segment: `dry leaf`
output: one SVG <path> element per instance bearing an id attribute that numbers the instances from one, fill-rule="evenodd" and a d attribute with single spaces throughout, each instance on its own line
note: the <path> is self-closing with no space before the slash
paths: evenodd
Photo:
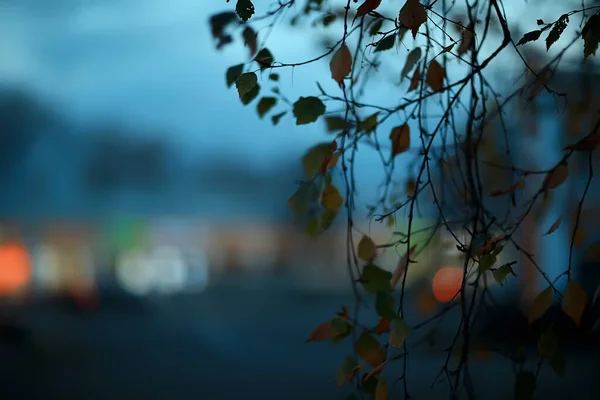
<path id="1" fill-rule="evenodd" d="M 308 338 L 304 342 L 307 343 L 313 341 L 325 341 L 333 339 L 335 336 L 335 331 L 331 322 L 332 321 L 326 321 L 317 326 L 311 333 Z"/>
<path id="2" fill-rule="evenodd" d="M 435 92 L 442 90 L 443 86 L 443 81 L 446 76 L 446 71 L 437 61 L 433 60 L 430 64 L 427 73 L 426 79 L 427 83 L 433 90 Z"/>
<path id="3" fill-rule="evenodd" d="M 357 10 L 356 16 L 355 16 L 354 20 L 355 20 L 365 15 L 374 10 L 380 5 L 381 1 L 382 0 L 366 0 L 365 2 L 361 4 Z"/>
<path id="4" fill-rule="evenodd" d="M 392 157 L 393 157 L 409 149 L 410 145 L 410 129 L 409 125 L 405 123 L 405 124 L 393 128 L 390 135 L 390 139 L 392 143 Z"/>
<path id="5" fill-rule="evenodd" d="M 548 191 L 556 188 L 562 184 L 568 177 L 569 173 L 568 169 L 568 165 L 566 161 L 564 161 L 557 167 L 553 170 L 549 172 L 546 176 L 543 181 L 542 187 L 544 191 L 544 197 L 547 197 Z"/>
<path id="6" fill-rule="evenodd" d="M 412 70 L 419 60 L 421 58 L 422 52 L 420 47 L 415 47 L 408 55 L 405 64 L 401 73 L 401 80 L 403 80 L 409 73 Z"/>
<path id="7" fill-rule="evenodd" d="M 402 257 L 396 269 L 393 274 L 390 282 L 393 289 L 395 288 L 397 284 L 400 279 L 404 274 L 406 270 L 409 259 L 413 254 L 417 247 L 417 244 L 411 247 L 409 252 Z"/>
<path id="8" fill-rule="evenodd" d="M 387 362 L 388 361 L 384 361 L 384 362 L 380 364 L 376 367 L 370 372 L 365 376 L 363 382 L 367 382 L 369 379 L 378 374 L 383 370 Z"/>
<path id="9" fill-rule="evenodd" d="M 562 216 L 556 220 L 544 235 L 549 235 L 558 229 L 560 225 L 562 220 Z"/>
<path id="10" fill-rule="evenodd" d="M 424 8 L 418 0 L 407 0 L 405 4 L 401 9 L 399 15 L 399 21 L 402 26 L 406 28 L 411 30 L 413 35 L 413 39 L 416 38 L 416 35 L 421 24 L 425 23 L 427 18 L 426 12 Z"/>
<path id="11" fill-rule="evenodd" d="M 416 68 L 412 78 L 408 89 L 408 92 L 410 92 L 416 89 L 418 86 L 420 79 L 420 65 L 418 65 L 417 68 Z"/>
<path id="12" fill-rule="evenodd" d="M 562 308 L 565 314 L 571 318 L 577 327 L 580 327 L 581 318 L 586 307 L 587 306 L 588 296 L 584 289 L 577 283 L 571 280 L 567 284 L 562 301 Z"/>
<path id="13" fill-rule="evenodd" d="M 514 192 L 519 189 L 524 188 L 525 184 L 524 180 L 522 179 L 516 183 L 505 189 L 493 192 L 492 192 L 488 195 L 493 198 L 502 196 L 503 195 L 510 194 Z"/>
<path id="14" fill-rule="evenodd" d="M 376 254 L 376 246 L 372 239 L 368 235 L 363 235 L 358 245 L 357 250 L 357 254 L 359 258 L 368 263 L 372 261 Z"/>
<path id="15" fill-rule="evenodd" d="M 336 51 L 336 52 L 332 58 L 330 64 L 330 69 L 332 77 L 340 86 L 343 82 L 344 78 L 350 74 L 352 66 L 352 56 L 348 48 L 345 43 Z"/>
<path id="16" fill-rule="evenodd" d="M 387 318 L 382 317 L 378 322 L 375 328 L 376 333 L 379 334 L 385 333 L 389 328 L 390 326 L 391 320 Z"/>
<path id="17" fill-rule="evenodd" d="M 468 51 L 472 46 L 474 39 L 474 26 L 472 22 L 462 31 L 462 42 L 458 49 L 458 54 L 461 55 Z"/>
<path id="18" fill-rule="evenodd" d="M 596 131 L 589 134 L 574 144 L 566 146 L 563 150 L 586 151 L 591 151 L 595 149 L 600 142 L 600 129 L 597 129 Z"/>
<path id="19" fill-rule="evenodd" d="M 528 320 L 530 324 L 534 322 L 544 315 L 552 305 L 553 298 L 553 294 L 551 286 L 540 293 L 533 301 L 530 310 Z"/>
<path id="20" fill-rule="evenodd" d="M 249 26 L 247 26 L 244 30 L 242 34 L 245 45 L 249 48 L 250 58 L 253 58 L 257 51 L 257 36 L 255 31 Z"/>

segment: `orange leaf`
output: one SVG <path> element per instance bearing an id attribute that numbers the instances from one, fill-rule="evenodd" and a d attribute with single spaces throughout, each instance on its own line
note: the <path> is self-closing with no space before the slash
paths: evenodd
<path id="1" fill-rule="evenodd" d="M 418 86 L 420 79 L 420 65 L 418 65 L 411 80 L 408 90 L 408 92 L 410 92 L 416 89 Z"/>
<path id="2" fill-rule="evenodd" d="M 356 19 L 361 17 L 376 9 L 380 4 L 382 0 L 366 0 L 365 2 L 361 4 L 357 10 L 357 11 L 356 15 L 354 19 L 356 20 Z"/>
<path id="3" fill-rule="evenodd" d="M 562 217 L 562 216 L 556 220 L 544 235 L 549 235 L 558 229 L 561 223 Z"/>
<path id="4" fill-rule="evenodd" d="M 338 161 L 341 155 L 341 150 L 340 152 L 336 152 L 332 154 L 329 161 L 328 160 L 327 168 L 332 169 L 330 168 L 334 168 Z"/>
<path id="5" fill-rule="evenodd" d="M 391 321 L 390 319 L 381 317 L 376 326 L 375 330 L 377 334 L 381 334 L 385 332 L 389 329 Z"/>
<path id="6" fill-rule="evenodd" d="M 567 284 L 562 301 L 562 308 L 565 314 L 571 318 L 577 327 L 580 327 L 581 318 L 586 307 L 587 306 L 588 296 L 584 289 L 577 283 L 571 280 Z"/>
<path id="7" fill-rule="evenodd" d="M 406 270 L 409 259 L 412 255 L 417 247 L 417 244 L 411 247 L 409 252 L 402 257 L 397 267 L 392 276 L 391 280 L 391 284 L 392 288 L 395 288 L 397 284 L 400 279 L 404 274 Z"/>
<path id="8" fill-rule="evenodd" d="M 376 367 L 370 372 L 365 376 L 363 382 L 366 382 L 375 375 L 376 375 L 383 371 L 384 368 L 387 362 L 388 361 L 385 361 Z"/>
<path id="9" fill-rule="evenodd" d="M 446 76 L 446 71 L 437 61 L 433 60 L 430 64 L 427 73 L 426 80 L 428 85 L 432 88 L 435 93 L 443 89 L 443 81 Z"/>
<path id="10" fill-rule="evenodd" d="M 336 51 L 336 52 L 332 58 L 330 64 L 330 69 L 332 78 L 340 85 L 343 83 L 344 78 L 350 74 L 352 67 L 352 56 L 348 48 L 345 43 Z"/>
<path id="11" fill-rule="evenodd" d="M 392 157 L 393 157 L 407 150 L 410 146 L 410 129 L 409 125 L 405 123 L 392 129 L 390 136 L 392 143 Z"/>
<path id="12" fill-rule="evenodd" d="M 568 177 L 569 174 L 568 169 L 568 164 L 565 160 L 564 162 L 560 163 L 556 168 L 551 171 L 545 176 L 542 186 L 545 193 L 544 197 L 548 197 L 547 196 L 548 191 L 556 188 L 562 184 Z"/>
<path id="13" fill-rule="evenodd" d="M 311 333 L 308 338 L 304 342 L 307 343 L 313 341 L 325 341 L 333 339 L 335 336 L 335 331 L 331 322 L 332 321 L 326 321 L 317 326 Z"/>
<path id="14" fill-rule="evenodd" d="M 422 24 L 426 22 L 427 17 L 426 12 L 424 8 L 418 0 L 407 0 L 405 4 L 401 9 L 399 15 L 399 21 L 402 26 L 406 28 L 411 30 L 413 35 L 413 39 L 416 38 L 417 33 L 419 28 Z"/>
<path id="15" fill-rule="evenodd" d="M 525 183 L 523 179 L 521 179 L 516 183 L 505 189 L 493 192 L 492 192 L 488 195 L 493 198 L 498 197 L 515 192 L 515 191 L 524 187 Z"/>

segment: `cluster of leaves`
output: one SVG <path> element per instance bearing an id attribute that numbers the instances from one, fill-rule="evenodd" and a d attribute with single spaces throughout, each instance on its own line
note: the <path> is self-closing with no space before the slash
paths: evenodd
<path id="1" fill-rule="evenodd" d="M 566 290 L 562 294 L 533 258 L 517 241 L 523 234 L 523 223 L 541 200 L 546 207 L 549 197 L 570 178 L 569 161 L 574 154 L 591 154 L 600 142 L 600 119 L 582 139 L 564 148 L 564 156 L 548 170 L 527 170 L 511 165 L 493 165 L 508 174 L 502 179 L 491 179 L 483 169 L 493 164 L 482 157 L 494 153 L 494 138 L 483 137 L 491 125 L 502 119 L 507 102 L 516 97 L 531 103 L 544 87 L 552 95 L 562 96 L 548 85 L 569 43 L 558 56 L 536 71 L 525 59 L 518 47 L 538 40 L 545 32 L 546 51 L 559 42 L 574 15 L 593 9 L 576 38 L 583 40 L 583 60 L 595 54 L 600 40 L 600 15 L 597 7 L 572 11 L 549 23 L 538 20 L 539 29 L 525 34 L 516 44 L 513 40 L 499 0 L 487 0 L 475 7 L 464 1 L 465 24 L 449 17 L 453 5 L 435 1 L 424 4 L 416 0 L 405 0 L 392 17 L 384 15 L 382 0 L 348 1 L 345 8 L 326 8 L 327 0 L 305 0 L 303 9 L 289 20 L 292 27 L 313 16 L 313 26 L 340 27 L 340 39 L 318 58 L 293 64 L 276 61 L 270 50 L 259 43 L 259 35 L 251 25 L 251 21 L 275 20 L 301 0 L 278 1 L 265 15 L 256 16 L 251 0 L 238 0 L 234 11 L 214 15 L 210 21 L 217 49 L 231 43 L 236 30 L 247 48 L 252 61 L 230 67 L 226 73 L 227 86 L 235 86 L 242 104 L 248 105 L 261 95 L 260 77 L 268 73 L 272 93 L 259 99 L 255 108 L 260 119 L 270 113 L 274 126 L 289 112 L 298 126 L 323 121 L 327 131 L 336 137 L 308 148 L 302 159 L 304 178 L 288 201 L 295 222 L 304 224 L 308 236 L 317 237 L 330 228 L 344 206 L 347 216 L 350 258 L 348 269 L 358 302 L 370 297 L 378 318 L 377 324 L 363 325 L 357 312 L 351 316 L 346 306 L 333 318 L 316 326 L 306 342 L 352 340 L 353 354 L 345 357 L 338 373 L 338 385 L 354 382 L 357 388 L 381 400 L 387 397 L 388 388 L 383 369 L 393 360 L 404 359 L 403 387 L 408 397 L 406 370 L 409 334 L 428 323 L 412 324 L 405 318 L 404 303 L 407 273 L 418 252 L 412 225 L 423 198 L 432 201 L 439 221 L 431 230 L 433 235 L 441 226 L 453 236 L 464 263 L 461 288 L 441 315 L 455 304 L 461 304 L 462 319 L 456 337 L 462 336 L 462 346 L 468 350 L 478 310 L 491 302 L 488 276 L 500 286 L 509 286 L 517 261 L 499 262 L 501 252 L 509 246 L 530 261 L 549 285 L 534 299 L 529 312 L 529 322 L 536 325 L 552 306 L 555 295 L 561 299 L 562 312 L 579 328 L 590 297 L 571 277 L 572 260 L 562 275 L 567 277 Z M 380 155 L 386 178 L 384 194 L 369 210 L 375 220 L 393 222 L 402 210 L 407 214 L 408 231 L 394 244 L 379 244 L 364 232 L 356 244 L 353 234 L 359 231 L 353 218 L 355 188 L 352 164 L 358 147 L 372 146 Z M 360 98 L 370 78 L 377 75 L 382 56 L 391 56 L 391 50 L 412 41 L 416 43 L 406 55 L 399 74 L 400 82 L 410 80 L 402 101 L 389 107 L 362 103 Z M 328 59 L 330 76 L 341 94 L 328 94 L 318 82 L 319 94 L 289 101 L 279 92 L 277 68 L 296 67 Z M 535 79 L 502 98 L 483 75 L 490 62 L 511 44 Z M 538 352 L 558 375 L 564 375 L 566 360 L 553 323 L 538 336 Z M 414 164 L 416 175 L 406 181 L 406 200 L 392 202 L 389 188 L 397 157 L 408 157 L 411 149 L 419 151 Z M 535 389 L 537 373 L 521 370 L 516 377 L 515 394 L 529 398 Z M 404 249 L 395 269 L 391 272 L 378 265 L 379 249 L 392 246 Z M 579 219 L 593 173 L 591 161 L 587 184 L 578 206 L 569 250 L 583 242 Z M 455 370 L 451 371 L 447 361 L 443 368 L 452 391 L 457 391 L 462 369 L 469 359 L 465 349 Z M 493 29 L 502 41 L 484 60 L 479 52 Z M 443 112 L 432 129 L 425 111 L 435 98 Z M 464 76 L 453 81 L 448 66 L 453 61 L 467 68 Z M 403 122 L 386 130 L 386 143 L 379 139 L 384 124 L 394 115 Z M 341 190 L 333 184 L 333 172 L 340 172 L 346 186 Z M 471 238 L 463 243 L 456 234 L 456 226 L 469 232 Z M 504 157 L 513 162 L 506 127 Z M 559 228 L 562 216 L 545 232 L 548 236 Z M 464 110 L 465 127 L 459 129 L 456 121 Z M 337 102 L 344 107 L 340 112 L 329 105 Z M 507 204 L 505 216 L 500 215 L 500 204 Z M 455 339 L 448 352 L 457 351 Z M 384 24 L 393 27 L 384 32 Z M 426 45 L 416 45 L 422 38 Z"/>

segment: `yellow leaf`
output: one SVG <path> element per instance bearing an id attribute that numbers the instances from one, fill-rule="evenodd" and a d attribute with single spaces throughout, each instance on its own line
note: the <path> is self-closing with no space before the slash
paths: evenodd
<path id="1" fill-rule="evenodd" d="M 549 235 L 558 229 L 561 223 L 562 217 L 562 216 L 555 221 L 545 234 L 545 235 Z"/>
<path id="2" fill-rule="evenodd" d="M 305 342 L 306 343 L 313 341 L 325 341 L 333 339 L 336 335 L 335 336 L 335 331 L 331 322 L 332 321 L 326 321 L 317 326 L 311 333 L 308 338 Z"/>
<path id="3" fill-rule="evenodd" d="M 369 236 L 363 235 L 358 245 L 357 252 L 359 258 L 368 263 L 375 257 L 376 253 L 376 246 L 372 239 Z"/>
<path id="4" fill-rule="evenodd" d="M 400 279 L 404 274 L 406 270 L 409 259 L 417 248 L 417 244 L 411 247 L 410 251 L 401 258 L 396 269 L 393 274 L 390 282 L 393 289 L 395 288 L 397 284 Z"/>
<path id="5" fill-rule="evenodd" d="M 435 92 L 439 91 L 443 89 L 443 81 L 446 76 L 446 71 L 437 61 L 433 60 L 430 64 L 427 73 L 426 79 L 427 83 L 433 90 Z"/>
<path id="6" fill-rule="evenodd" d="M 571 318 L 577 327 L 580 327 L 581 318 L 586 307 L 588 299 L 588 296 L 584 289 L 577 283 L 571 280 L 567 284 L 562 301 L 562 308 L 565 314 Z"/>
<path id="7" fill-rule="evenodd" d="M 391 332 L 390 331 L 389 342 L 390 346 L 400 349 L 403 346 L 404 342 L 410 331 L 410 329 L 402 318 L 394 320 Z"/>
<path id="8" fill-rule="evenodd" d="M 344 201 L 339 191 L 333 184 L 328 184 L 323 191 L 321 201 L 322 206 L 333 212 L 337 214 L 340 208 Z"/>
<path id="9" fill-rule="evenodd" d="M 399 15 L 399 21 L 402 26 L 406 28 L 411 30 L 413 35 L 413 39 L 416 38 L 416 35 L 421 24 L 425 23 L 427 18 L 426 12 L 424 8 L 418 0 L 407 0 L 405 4 L 401 9 Z"/>
<path id="10" fill-rule="evenodd" d="M 356 343 L 356 354 L 360 356 L 364 360 L 368 363 L 375 367 L 379 365 L 385 361 L 385 353 L 383 349 L 380 345 L 378 341 L 371 335 L 365 332 L 363 332 L 358 339 Z"/>
<path id="11" fill-rule="evenodd" d="M 384 377 L 380 377 L 377 384 L 375 394 L 375 400 L 386 400 L 387 398 L 387 393 L 388 391 L 386 382 Z"/>
<path id="12" fill-rule="evenodd" d="M 392 157 L 393 157 L 409 149 L 410 145 L 410 130 L 409 125 L 405 123 L 405 124 L 393 128 L 390 135 L 390 139 L 392 143 Z"/>
<path id="13" fill-rule="evenodd" d="M 382 0 L 366 0 L 361 4 L 357 10 L 356 17 L 355 15 L 355 20 L 365 15 L 374 10 L 380 5 L 381 1 Z"/>
<path id="14" fill-rule="evenodd" d="M 552 305 L 553 295 L 552 288 L 549 287 L 540 293 L 533 301 L 530 309 L 529 316 L 528 320 L 530 324 L 534 322 L 544 315 Z"/>
<path id="15" fill-rule="evenodd" d="M 473 23 L 470 23 L 462 32 L 462 42 L 458 49 L 458 54 L 461 55 L 468 51 L 471 47 L 473 43 L 474 37 L 474 28 Z"/>
<path id="16" fill-rule="evenodd" d="M 352 66 L 352 56 L 345 42 L 336 52 L 332 58 L 330 64 L 330 69 L 332 77 L 340 86 L 343 82 L 344 78 L 350 74 Z"/>
<path id="17" fill-rule="evenodd" d="M 568 165 L 566 161 L 564 161 L 546 175 L 543 182 L 542 186 L 545 193 L 546 198 L 548 191 L 556 188 L 562 184 L 568 177 L 569 173 L 568 169 Z"/>
<path id="18" fill-rule="evenodd" d="M 338 161 L 341 155 L 341 151 L 339 151 L 332 154 L 331 158 L 328 163 L 327 168 L 332 169 L 330 168 L 334 168 Z"/>
<path id="19" fill-rule="evenodd" d="M 408 92 L 410 92 L 416 89 L 418 86 L 420 79 L 420 65 L 418 65 L 411 80 L 408 90 Z"/>

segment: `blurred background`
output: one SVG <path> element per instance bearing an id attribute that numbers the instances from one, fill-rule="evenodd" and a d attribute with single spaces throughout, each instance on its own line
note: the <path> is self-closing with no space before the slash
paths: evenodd
<path id="1" fill-rule="evenodd" d="M 0 0 L 0 331 L 0 395 L 4 398 L 81 398 L 332 399 L 345 398 L 334 377 L 344 356 L 350 352 L 348 344 L 303 343 L 312 329 L 345 305 L 354 308 L 353 294 L 346 270 L 346 232 L 343 217 L 316 241 L 294 222 L 286 201 L 302 178 L 301 156 L 315 143 L 331 140 L 321 122 L 298 128 L 289 114 L 276 125 L 256 115 L 255 104 L 244 106 L 225 82 L 225 70 L 248 57 L 240 42 L 216 51 L 208 20 L 211 14 L 234 9 L 223 0 L 50 0 Z M 579 48 L 568 52 L 552 80 L 559 91 L 569 91 L 576 104 L 557 111 L 556 99 L 544 92 L 526 105 L 517 103 L 507 123 L 522 167 L 543 169 L 561 159 L 560 147 L 579 138 L 591 122 L 583 118 L 598 108 L 598 67 L 594 58 L 582 65 Z M 536 354 L 528 335 L 525 309 L 545 284 L 525 257 L 506 249 L 499 262 L 517 261 L 520 269 L 508 285 L 492 288 L 505 306 L 490 311 L 481 334 L 485 354 L 476 359 L 475 379 L 486 383 L 480 393 L 490 398 L 511 398 L 514 381 L 509 349 L 520 345 Z M 539 211 L 523 229 L 529 251 L 535 252 L 552 280 L 560 274 L 568 262 L 569 224 L 565 223 L 551 236 L 541 236 L 566 208 L 576 204 L 588 178 L 584 159 L 575 178 L 554 193 L 554 204 Z M 443 293 L 434 291 L 433 278 L 463 264 L 452 237 L 440 231 L 409 274 L 407 322 L 419 322 L 447 306 Z M 442 398 L 447 386 L 430 387 L 443 363 L 460 314 L 450 312 L 433 328 L 416 331 L 409 373 L 414 398 Z M 539 395 L 548 398 L 580 388 L 598 389 L 598 353 L 590 350 L 591 338 L 574 332 L 564 378 L 557 378 L 548 366 L 541 369 Z M 597 183 L 593 183 L 583 212 L 584 222 L 575 255 L 575 275 L 591 294 L 600 280 L 597 246 L 599 209 Z M 319 55 L 336 32 L 319 27 L 311 31 L 282 22 L 268 44 L 279 60 L 293 63 Z M 514 38 L 536 28 L 535 19 L 555 20 L 562 13 L 581 6 L 582 1 L 547 3 L 504 0 Z M 315 80 L 332 87 L 327 61 L 281 71 L 280 90 L 291 98 L 318 93 Z M 378 197 L 384 177 L 377 153 L 365 151 L 356 160 L 360 211 Z M 490 65 L 490 80 L 509 93 L 524 71 L 515 52 L 509 52 Z M 357 223 L 381 243 L 393 240 L 392 230 L 357 213 Z M 398 101 L 385 85 L 396 85 L 401 65 L 387 72 L 373 88 L 382 101 Z M 524 50 L 529 60 L 540 64 L 554 56 L 539 43 Z M 391 271 L 400 257 L 393 247 L 379 255 L 377 264 Z M 415 223 L 418 230 L 436 224 L 435 209 L 425 209 Z M 401 166 L 395 169 L 394 186 L 402 188 L 409 176 Z M 270 1 L 256 0 L 257 16 L 267 13 Z M 510 177 L 493 176 L 500 188 L 510 185 Z M 371 307 L 361 311 L 367 320 L 377 318 Z M 515 334 L 497 338 L 498 328 Z M 401 384 L 390 389 L 401 394 Z"/>

